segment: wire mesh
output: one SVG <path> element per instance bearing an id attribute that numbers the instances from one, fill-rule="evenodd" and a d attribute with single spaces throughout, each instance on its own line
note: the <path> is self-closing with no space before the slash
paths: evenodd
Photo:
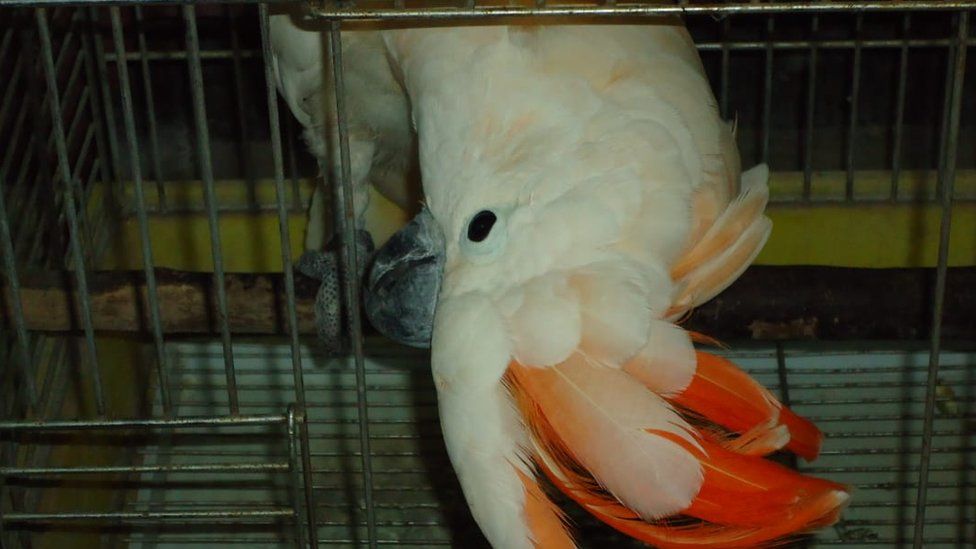
<path id="1" fill-rule="evenodd" d="M 285 284 L 285 325 L 297 326 L 288 215 L 303 209 L 315 164 L 304 151 L 289 115 L 280 120 L 267 36 L 269 7 L 146 1 L 110 8 L 94 6 L 124 2 L 70 2 L 93 7 L 55 7 L 60 3 L 0 0 L 0 188 L 0 245 L 8 293 L 18 305 L 17 280 L 36 268 L 71 265 L 83 298 L 79 305 L 80 340 L 28 333 L 16 308 L 2 335 L 4 363 L 20 365 L 0 372 L 0 467 L 0 539 L 12 547 L 30 546 L 32 537 L 82 532 L 113 535 L 132 546 L 213 545 L 482 545 L 442 451 L 426 356 L 362 342 L 357 281 L 352 231 L 342 231 L 352 357 L 330 362 L 303 347 L 295 328 L 285 345 L 253 345 L 232 339 L 223 287 L 222 214 L 271 210 L 277 217 Z M 371 19 L 408 20 L 685 14 L 725 117 L 736 119 L 744 162 L 767 160 L 774 170 L 773 199 L 792 202 L 930 201 L 943 211 L 928 368 L 922 367 L 924 352 L 802 350 L 781 346 L 740 354 L 746 365 L 797 409 L 825 427 L 830 445 L 821 461 L 801 468 L 856 484 L 859 493 L 845 521 L 811 541 L 812 545 L 960 546 L 973 543 L 973 353 L 941 350 L 940 330 L 952 202 L 976 200 L 976 109 L 964 98 L 976 96 L 968 12 L 976 1 L 940 1 L 835 3 L 673 2 L 541 2 L 516 6 L 490 1 L 426 3 L 362 1 L 317 3 L 312 11 L 328 21 L 338 112 L 345 112 L 339 21 Z M 155 269 L 150 217 L 196 212 L 206 214 L 221 328 L 219 345 L 164 340 L 152 281 L 147 296 L 153 345 L 143 361 L 156 367 L 155 380 L 137 376 L 137 389 L 160 392 L 127 409 L 120 400 L 113 359 L 106 359 L 86 309 L 86 272 L 95 266 L 118 219 L 136 218 L 147 282 Z M 355 227 L 343 114 L 338 130 L 343 169 L 338 203 L 345 227 Z M 623 543 L 581 518 L 586 546 Z M 102 495 L 81 505 L 72 495 L 85 490 Z M 68 450 L 92 458 L 80 462 Z"/>

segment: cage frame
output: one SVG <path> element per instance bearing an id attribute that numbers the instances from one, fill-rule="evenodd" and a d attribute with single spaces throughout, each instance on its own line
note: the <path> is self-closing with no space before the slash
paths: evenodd
<path id="1" fill-rule="evenodd" d="M 287 235 L 288 211 L 276 89 L 272 78 L 268 36 L 269 4 L 286 2 L 245 0 L 234 3 L 258 4 L 266 93 L 270 123 L 277 214 L 284 269 L 287 317 L 293 364 L 295 403 L 281 416 L 241 416 L 237 402 L 232 337 L 227 318 L 227 307 L 201 65 L 195 6 L 204 0 L 0 0 L 0 8 L 34 7 L 58 160 L 55 176 L 62 187 L 72 262 L 79 292 L 86 354 L 99 417 L 105 413 L 105 405 L 91 313 L 82 233 L 74 197 L 80 194 L 79 177 L 70 161 L 56 75 L 57 60 L 48 27 L 47 10 L 65 5 L 92 7 L 109 7 L 123 111 L 125 142 L 109 128 L 106 146 L 114 156 L 139 150 L 127 63 L 117 61 L 133 53 L 125 49 L 119 6 L 182 5 L 196 130 L 210 231 L 229 406 L 227 416 L 192 418 L 171 416 L 165 338 L 161 324 L 145 196 L 145 181 L 138 162 L 132 163 L 135 203 L 148 292 L 159 391 L 166 418 L 119 420 L 0 420 L 0 433 L 30 433 L 85 430 L 175 430 L 206 425 L 224 429 L 259 424 L 281 425 L 287 429 L 289 458 L 286 464 L 257 464 L 289 473 L 296 494 L 304 500 L 272 514 L 293 518 L 297 545 L 317 546 L 314 491 L 312 485 L 304 383 L 297 326 L 294 279 Z M 570 6 L 539 0 L 534 7 L 480 7 L 476 1 L 459 2 L 458 8 L 409 8 L 397 0 L 389 7 L 363 8 L 327 1 L 309 3 L 312 15 L 329 22 L 341 165 L 337 200 L 342 228 L 354 225 L 341 35 L 346 22 L 378 20 L 419 23 L 432 20 L 504 19 L 515 17 L 645 17 L 667 15 L 698 15 L 864 13 L 894 11 L 907 14 L 914 11 L 943 11 L 955 14 L 956 33 L 941 40 L 864 40 L 722 43 L 702 44 L 699 48 L 723 51 L 722 105 L 727 105 L 727 55 L 734 48 L 766 51 L 764 117 L 764 157 L 768 148 L 772 56 L 778 49 L 807 49 L 814 64 L 818 50 L 828 47 L 855 49 L 855 76 L 859 70 L 858 52 L 871 47 L 900 48 L 903 58 L 910 46 L 944 47 L 950 55 L 938 158 L 940 223 L 938 258 L 932 307 L 922 444 L 914 522 L 913 547 L 922 548 L 931 453 L 952 213 L 967 51 L 976 41 L 969 33 L 969 14 L 976 10 L 976 0 L 903 0 L 856 2 L 791 1 L 771 3 L 678 1 L 666 4 L 610 1 L 583 6 Z M 351 313 L 348 327 L 355 368 L 368 546 L 377 546 L 376 521 L 372 496 L 372 471 L 362 322 L 358 307 L 360 288 L 350 266 L 357 264 L 353 232 L 343 229 L 342 257 L 346 277 L 344 301 Z M 0 251 L 14 306 L 12 312 L 17 362 L 24 380 L 31 380 L 31 339 L 20 305 L 18 274 L 6 203 L 0 192 Z M 86 520 L 119 521 L 220 518 L 209 512 L 147 515 L 137 516 L 120 512 L 87 514 L 8 514 L 0 517 L 0 539 L 9 523 Z M 140 472 L 140 465 L 127 468 L 1 468 L 0 475 L 54 475 L 111 472 Z M 36 414 L 38 389 L 29 381 L 22 385 L 26 418 Z M 847 200 L 853 200 L 854 141 L 848 148 Z M 899 75 L 898 114 L 904 114 L 905 61 Z M 810 200 L 811 166 L 806 151 L 803 200 Z M 895 155 L 890 198 L 897 201 L 899 166 Z M 856 132 L 856 98 L 848 132 Z M 98 69 L 104 71 L 107 53 L 101 52 Z M 895 138 L 896 148 L 901 144 L 900 123 Z M 140 44 L 144 64 L 146 59 L 144 42 Z M 143 69 L 143 78 L 149 81 L 149 70 Z M 857 77 L 852 94 L 857 98 Z M 240 51 L 227 52 L 239 59 Z"/>

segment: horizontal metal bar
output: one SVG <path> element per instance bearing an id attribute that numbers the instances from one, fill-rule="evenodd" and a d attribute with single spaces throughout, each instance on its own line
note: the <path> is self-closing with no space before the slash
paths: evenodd
<path id="1" fill-rule="evenodd" d="M 90 6 L 97 7 L 120 6 L 130 6 L 137 4 L 144 6 L 194 4 L 202 5 L 237 4 L 256 4 L 260 3 L 275 4 L 281 4 L 294 3 L 295 0 L 0 0 L 0 8 L 7 7 L 46 7 L 69 6 Z"/>
<path id="2" fill-rule="evenodd" d="M 832 13 L 858 11 L 865 12 L 885 12 L 909 10 L 942 11 L 969 9 L 976 7 L 976 0 L 928 0 L 849 1 L 827 2 L 818 0 L 775 3 L 740 2 L 666 5 L 652 4 L 618 3 L 614 5 L 599 4 L 590 6 L 570 5 L 548 5 L 540 7 L 486 7 L 444 8 L 374 8 L 344 7 L 333 1 L 326 6 L 312 4 L 311 15 L 334 20 L 416 19 L 465 19 L 486 18 L 583 16 L 588 17 L 619 17 L 681 15 L 712 15 L 806 13 Z"/>
<path id="3" fill-rule="evenodd" d="M 38 467 L 0 468 L 0 476 L 39 476 L 89 474 L 139 473 L 174 472 L 184 473 L 191 472 L 237 473 L 246 472 L 286 471 L 290 468 L 288 463 L 211 463 L 209 464 L 183 464 L 132 466 L 91 466 L 69 467 Z"/>
<path id="4" fill-rule="evenodd" d="M 109 521 L 118 522 L 160 520 L 207 520 L 257 518 L 268 518 L 291 517 L 293 511 L 289 508 L 275 508 L 263 510 L 180 511 L 111 512 L 100 513 L 96 512 L 40 513 L 8 513 L 4 515 L 4 522 L 9 523 L 80 521 Z"/>
<path id="5" fill-rule="evenodd" d="M 125 54 L 125 59 L 130 62 L 140 61 L 144 59 L 151 61 L 158 61 L 162 60 L 171 61 L 180 61 L 188 59 L 186 50 L 174 50 L 172 51 L 148 51 L 145 55 L 138 51 L 130 51 Z M 216 49 L 212 50 L 201 50 L 200 57 L 203 60 L 210 60 L 221 59 L 232 60 L 234 55 L 234 51 L 227 49 Z M 241 57 L 246 58 L 257 58 L 261 56 L 260 50 L 242 49 L 240 53 Z M 114 63 L 119 57 L 113 53 L 106 53 L 105 57 L 106 61 Z"/>
<path id="6" fill-rule="evenodd" d="M 189 417 L 169 419 L 141 419 L 54 421 L 8 421 L 0 422 L 0 431 L 22 432 L 41 431 L 71 431 L 97 429 L 103 430 L 116 429 L 149 428 L 184 428 L 222 426 L 234 427 L 241 426 L 268 425 L 284 425 L 287 421 L 287 415 L 255 415 L 200 417 Z"/>
<path id="7" fill-rule="evenodd" d="M 867 39 L 859 43 L 855 40 L 782 40 L 769 43 L 761 41 L 703 42 L 695 44 L 699 50 L 717 50 L 728 49 L 733 51 L 740 50 L 763 50 L 769 47 L 775 50 L 804 50 L 813 47 L 820 49 L 853 49 L 857 47 L 871 49 L 882 49 L 886 48 L 899 49 L 907 44 L 909 49 L 914 48 L 946 47 L 955 42 L 947 39 L 916 39 L 912 40 L 890 39 Z M 976 38 L 967 40 L 968 45 L 976 44 Z"/>
<path id="8" fill-rule="evenodd" d="M 858 43 L 854 40 L 779 40 L 768 43 L 763 41 L 704 41 L 695 44 L 700 51 L 713 51 L 728 50 L 732 51 L 753 50 L 762 50 L 770 47 L 775 50 L 803 50 L 813 47 L 825 49 L 854 49 Z M 860 47 L 867 49 L 900 49 L 907 46 L 909 50 L 915 48 L 944 48 L 955 42 L 948 39 L 867 39 L 860 43 Z M 187 59 L 187 52 L 183 50 L 149 51 L 144 54 L 138 51 L 126 52 L 125 59 L 130 62 L 143 61 L 182 61 Z M 215 49 L 213 50 L 201 50 L 200 55 L 201 60 L 233 60 L 234 51 L 227 49 Z M 260 50 L 242 49 L 240 53 L 241 57 L 250 59 L 259 58 L 261 54 Z M 114 63 L 118 57 L 113 53 L 105 53 L 106 61 Z M 976 45 L 976 38 L 970 38 L 966 43 L 971 46 Z"/>
<path id="9" fill-rule="evenodd" d="M 605 17 L 626 16 L 693 15 L 773 14 L 782 13 L 831 13 L 857 11 L 867 12 L 918 11 L 949 11 L 976 8 L 976 0 L 914 0 L 834 1 L 812 0 L 763 4 L 746 1 L 721 3 L 715 2 L 696 4 L 649 4 L 628 2 L 609 5 L 595 2 L 591 5 L 562 5 L 554 4 L 532 7 L 459 7 L 466 4 L 458 0 L 458 8 L 445 7 L 431 8 L 407 8 L 389 7 L 375 8 L 341 7 L 334 2 L 327 6 L 313 5 L 312 10 L 316 16 L 332 19 L 444 19 L 541 16 L 548 17 L 575 16 Z M 0 0 L 0 7 L 77 6 L 120 6 L 138 4 L 143 6 L 191 4 L 278 4 L 293 3 L 293 0 Z"/>
<path id="10" fill-rule="evenodd" d="M 255 536 L 253 532 L 247 532 L 248 536 L 243 534 L 235 535 L 209 535 L 205 537 L 199 537 L 188 536 L 184 533 L 175 533 L 173 541 L 181 544 L 206 545 L 214 545 L 220 547 L 231 545 L 258 547 L 278 546 L 295 538 L 282 531 L 263 536 Z M 127 544 L 152 544 L 157 546 L 167 540 L 165 533 L 159 532 L 141 533 L 137 532 L 119 540 Z M 433 545 L 447 545 L 447 542 L 433 542 Z M 427 546 L 426 542 L 422 545 Z"/>

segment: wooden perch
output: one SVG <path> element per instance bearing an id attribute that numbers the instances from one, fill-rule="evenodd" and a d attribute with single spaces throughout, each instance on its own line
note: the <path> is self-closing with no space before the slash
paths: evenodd
<path id="1" fill-rule="evenodd" d="M 933 269 L 857 269 L 814 267 L 774 267 L 754 266 L 720 296 L 696 310 L 683 325 L 721 339 L 821 339 L 828 340 L 873 339 L 924 339 L 929 335 L 931 292 L 934 276 Z M 213 275 L 209 273 L 194 273 L 160 269 L 156 271 L 163 330 L 169 334 L 219 333 Z M 225 278 L 230 328 L 234 333 L 280 335 L 288 333 L 283 274 L 262 274 L 228 274 Z M 150 333 L 149 312 L 144 274 L 140 272 L 105 271 L 89 273 L 89 288 L 94 326 L 96 331 Z M 21 276 L 21 295 L 27 329 L 52 332 L 79 332 L 81 325 L 73 275 L 65 272 L 29 273 Z M 950 268 L 943 328 L 946 339 L 976 341 L 976 267 Z M 299 331 L 303 334 L 315 334 L 313 305 L 319 282 L 296 273 L 296 305 Z M 12 326 L 9 289 L 4 285 L 2 311 L 7 327 Z"/>
<path id="2" fill-rule="evenodd" d="M 157 269 L 156 274 L 159 306 L 163 332 L 176 334 L 219 333 L 218 311 L 213 274 Z M 287 334 L 287 314 L 283 274 L 234 274 L 225 275 L 228 323 L 232 332 L 247 334 Z M 88 274 L 88 285 L 95 331 L 134 332 L 150 333 L 151 325 L 144 271 L 101 271 Z M 81 331 L 82 325 L 74 275 L 68 272 L 44 272 L 22 276 L 20 293 L 27 327 L 32 330 L 47 331 Z M 296 311 L 300 333 L 315 333 L 313 305 L 319 282 L 296 273 Z M 5 284 L 3 291 L 4 303 L 3 313 L 8 326 L 12 325 L 9 309 L 10 293 Z"/>

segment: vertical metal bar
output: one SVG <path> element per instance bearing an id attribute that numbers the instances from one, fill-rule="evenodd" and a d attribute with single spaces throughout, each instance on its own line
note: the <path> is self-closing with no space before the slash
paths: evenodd
<path id="1" fill-rule="evenodd" d="M 25 86 L 19 106 L 28 116 L 29 124 L 25 126 L 29 140 L 30 149 L 23 152 L 25 160 L 15 187 L 25 196 L 30 197 L 30 204 L 39 192 L 47 202 L 38 217 L 43 219 L 44 215 L 56 216 L 58 209 L 58 195 L 57 186 L 60 180 L 54 177 L 50 154 L 50 150 L 54 145 L 53 120 L 51 128 L 44 127 L 44 123 L 51 113 L 44 114 L 44 108 L 47 103 L 49 92 L 43 91 L 44 75 L 42 67 L 40 77 L 37 73 L 37 66 L 43 67 L 43 61 L 34 40 L 39 38 L 25 31 L 22 36 L 23 55 L 28 59 L 25 75 Z M 67 247 L 59 224 L 52 223 L 46 231 L 51 238 L 51 256 L 63 260 L 68 256 Z M 13 234 L 17 240 L 14 247 L 23 252 L 25 246 L 21 244 L 20 239 L 30 236 L 25 228 L 35 220 L 26 219 L 18 225 L 17 220 L 22 216 L 16 216 L 14 220 Z M 31 211 L 27 203 L 11 198 L 10 204 L 13 211 Z M 34 225 L 34 230 L 45 230 L 45 225 L 38 220 Z M 56 58 L 53 72 L 58 75 L 59 69 Z M 33 177 L 35 181 L 33 185 L 25 184 Z M 27 164 L 34 170 L 29 171 Z M 58 114 L 58 121 L 63 122 Z"/>
<path id="2" fill-rule="evenodd" d="M 8 115 L 11 111 L 11 107 L 14 103 L 14 99 L 18 81 L 22 72 L 25 56 L 19 56 L 9 79 L 5 84 L 6 89 L 0 102 L 0 131 L 6 124 Z M 24 108 L 18 108 L 13 127 L 7 135 L 5 146 L 6 150 L 0 163 L 0 169 L 7 169 L 12 161 L 14 153 L 18 150 L 17 146 L 28 109 Z M 10 192 L 12 197 L 15 189 L 11 187 Z"/>
<path id="3" fill-rule="evenodd" d="M 7 53 L 11 45 L 13 40 L 14 28 L 9 26 L 4 33 L 3 38 L 0 42 L 0 68 L 2 68 L 5 61 L 8 57 Z"/>
<path id="4" fill-rule="evenodd" d="M 309 542 L 312 548 L 317 548 L 316 506 L 312 481 L 312 472 L 310 448 L 307 433 L 307 421 L 304 383 L 297 318 L 294 276 L 289 235 L 280 129 L 277 94 L 272 66 L 273 59 L 269 39 L 269 17 L 267 4 L 259 4 L 259 22 L 261 35 L 269 119 L 269 134 L 271 139 L 282 264 L 285 280 L 286 302 L 286 310 L 291 351 L 293 376 L 296 403 L 301 414 L 300 439 L 303 463 L 306 516 L 309 532 Z"/>
<path id="5" fill-rule="evenodd" d="M 953 98 L 953 77 L 954 79 L 953 63 L 956 53 L 956 43 L 953 39 L 947 47 L 946 56 L 946 71 L 945 76 L 942 115 L 938 156 L 936 162 L 936 169 L 937 173 L 935 193 L 934 199 L 940 197 L 945 177 L 945 166 L 950 126 L 949 121 L 951 110 L 951 105 Z"/>
<path id="6" fill-rule="evenodd" d="M 0 476 L 0 549 L 6 549 L 7 545 L 5 532 L 3 524 L 4 523 L 3 512 L 3 502 L 6 497 L 5 481 Z"/>
<path id="7" fill-rule="evenodd" d="M 294 124 L 292 116 L 284 116 L 285 137 L 285 141 L 287 145 L 289 173 L 292 185 L 292 207 L 296 210 L 301 210 L 302 206 L 300 182 L 299 178 L 297 162 Z"/>
<path id="8" fill-rule="evenodd" d="M 199 157 L 201 176 L 204 186 L 204 194 L 207 210 L 214 269 L 214 280 L 218 309 L 218 317 L 221 333 L 230 414 L 239 414 L 239 406 L 230 330 L 228 322 L 227 303 L 221 245 L 208 129 L 200 54 L 199 39 L 196 23 L 195 7 L 191 5 L 183 5 L 183 13 L 186 29 L 187 55 L 197 139 L 197 150 Z"/>
<path id="9" fill-rule="evenodd" d="M 240 134 L 240 161 L 242 176 L 247 187 L 248 195 L 247 200 L 248 206 L 256 209 L 260 206 L 257 196 L 256 183 L 252 173 L 252 167 L 250 136 L 246 113 L 246 89 L 243 82 L 242 54 L 240 44 L 238 17 L 235 11 L 236 6 L 230 5 L 228 9 L 232 55 L 232 67 L 236 104 L 236 109 Z"/>
<path id="10" fill-rule="evenodd" d="M 786 365 L 785 351 L 782 343 L 777 342 L 776 348 L 777 369 L 781 402 L 785 407 L 791 407 L 791 400 Z M 796 469 L 798 461 L 795 454 L 789 453 L 788 459 L 792 468 Z"/>
<path id="11" fill-rule="evenodd" d="M 300 441 L 300 445 L 302 452 L 302 478 L 304 486 L 307 526 L 310 532 L 309 539 L 309 545 L 311 549 L 317 549 L 319 544 L 318 539 L 318 532 L 316 515 L 317 511 L 316 501 L 314 496 L 313 475 L 313 469 L 311 463 L 310 439 L 309 437 L 307 413 L 303 411 L 298 425 Z"/>
<path id="12" fill-rule="evenodd" d="M 902 23 L 903 41 L 900 52 L 899 72 L 896 105 L 892 151 L 892 174 L 890 192 L 890 198 L 893 202 L 898 200 L 900 175 L 902 164 L 902 148 L 905 108 L 907 91 L 908 61 L 911 13 L 904 13 Z"/>
<path id="13" fill-rule="evenodd" d="M 101 110 L 101 97 L 99 91 L 100 87 L 95 84 L 98 80 L 95 59 L 95 53 L 92 36 L 95 32 L 89 24 L 81 34 L 82 43 L 86 74 L 86 85 L 91 91 L 92 96 L 91 103 L 91 110 L 92 124 L 95 128 L 98 159 L 110 159 L 110 151 L 105 129 L 103 125 L 104 121 Z M 102 180 L 107 183 L 112 179 L 109 162 L 103 160 L 100 164 Z M 84 18 L 89 22 L 86 10 L 78 10 L 77 14 L 80 19 Z"/>
<path id="14" fill-rule="evenodd" d="M 138 32 L 138 46 L 142 79 L 146 104 L 147 121 L 149 133 L 149 144 L 150 164 L 153 169 L 153 176 L 156 182 L 156 188 L 159 210 L 164 213 L 167 208 L 165 187 L 158 142 L 158 131 L 151 74 L 142 8 L 136 4 L 134 11 Z M 122 58 L 117 58 L 117 64 L 123 64 Z"/>
<path id="15" fill-rule="evenodd" d="M 932 311 L 932 327 L 926 389 L 922 443 L 919 465 L 918 484 L 915 507 L 913 548 L 922 549 L 924 542 L 925 515 L 933 435 L 936 389 L 940 355 L 942 319 L 945 296 L 954 183 L 958 149 L 959 132 L 966 64 L 969 12 L 962 11 L 957 14 L 956 50 L 954 64 L 950 65 L 951 77 L 951 100 L 949 107 L 947 132 L 942 169 L 945 174 L 941 189 L 941 212 L 940 235 L 937 272 Z"/>
<path id="16" fill-rule="evenodd" d="M 259 7 L 260 24 L 269 117 L 270 135 L 274 173 L 281 258 L 285 282 L 286 300 L 286 310 L 290 339 L 296 403 L 304 410 L 305 400 L 304 383 L 299 335 L 297 325 L 296 299 L 287 210 L 285 204 L 286 196 L 285 192 L 282 153 L 277 96 L 272 68 L 272 56 L 268 34 L 268 8 L 262 3 Z"/>
<path id="17" fill-rule="evenodd" d="M 63 182 L 63 201 L 68 223 L 71 252 L 73 260 L 83 327 L 85 334 L 87 357 L 90 364 L 97 414 L 105 415 L 105 403 L 92 321 L 90 297 L 88 289 L 85 262 L 80 240 L 77 215 L 75 210 L 72 175 L 61 117 L 61 108 L 52 53 L 51 40 L 44 8 L 35 8 L 35 16 L 40 38 L 43 66 L 49 93 L 48 98 L 54 130 L 56 149 Z"/>
<path id="18" fill-rule="evenodd" d="M 37 395 L 34 374 L 31 368 L 31 361 L 29 355 L 29 340 L 24 318 L 14 249 L 9 228 L 5 199 L 0 191 L 0 249 L 9 292 L 7 299 L 12 314 L 16 343 L 17 359 L 21 372 L 21 387 L 26 408 L 24 416 L 28 417 L 37 408 Z M 0 190 L 5 185 L 4 174 L 0 171 Z"/>
<path id="19" fill-rule="evenodd" d="M 862 50 L 861 44 L 863 21 L 863 12 L 856 15 L 855 42 L 853 56 L 853 68 L 850 104 L 850 114 L 847 141 L 845 196 L 848 201 L 854 201 L 855 155 L 855 146 L 859 103 Z"/>
<path id="20" fill-rule="evenodd" d="M 345 303 L 349 321 L 349 338 L 354 354 L 357 388 L 358 417 L 363 476 L 368 538 L 367 542 L 370 548 L 375 548 L 377 543 L 375 513 L 372 490 L 372 472 L 365 365 L 362 344 L 362 329 L 360 317 L 359 281 L 357 277 L 358 256 L 355 241 L 355 212 L 352 187 L 348 130 L 346 116 L 344 73 L 340 23 L 333 20 L 330 31 L 331 49 L 335 90 L 341 172 L 337 208 L 341 214 L 338 218 L 343 239 L 342 254 L 345 294 Z"/>
<path id="21" fill-rule="evenodd" d="M 110 80 L 108 72 L 103 43 L 100 35 L 93 32 L 96 65 L 105 115 L 105 125 L 107 129 L 111 163 L 116 185 L 116 190 L 120 191 L 122 180 L 118 138 L 116 131 L 116 126 L 114 112 L 109 85 Z M 90 23 L 93 27 L 98 18 L 98 10 L 90 7 L 89 14 Z"/>
<path id="22" fill-rule="evenodd" d="M 300 548 L 305 546 L 305 536 L 301 518 L 301 496 L 302 486 L 299 478 L 298 437 L 296 415 L 294 406 L 288 406 L 287 418 L 288 454 L 292 495 L 295 547 Z M 260 8 L 265 8 L 263 3 Z"/>
<path id="23" fill-rule="evenodd" d="M 774 55 L 773 40 L 773 36 L 775 21 L 773 16 L 768 16 L 767 21 L 766 50 L 764 84 L 763 113 L 763 121 L 761 143 L 761 161 L 765 163 L 769 163 L 772 93 L 772 79 Z"/>
<path id="24" fill-rule="evenodd" d="M 803 200 L 807 201 L 811 200 L 812 188 L 813 152 L 816 95 L 817 63 L 818 53 L 816 40 L 819 29 L 819 16 L 813 16 L 811 20 L 810 38 L 811 44 L 808 57 L 809 70 L 806 103 L 804 154 Z"/>
<path id="25" fill-rule="evenodd" d="M 729 45 L 730 17 L 726 17 L 723 22 L 723 34 L 721 60 L 720 91 L 720 113 L 723 119 L 728 119 L 729 115 L 728 109 L 729 97 L 730 73 L 730 49 Z"/>
<path id="26" fill-rule="evenodd" d="M 139 146 L 136 130 L 133 105 L 121 19 L 120 8 L 111 6 L 110 15 L 116 56 L 119 61 L 116 64 L 122 101 L 122 109 L 135 193 L 135 202 L 146 282 L 151 325 L 156 355 L 156 368 L 160 389 L 161 403 L 164 414 L 168 416 L 172 414 L 172 406 L 165 348 L 154 268 L 154 263 L 148 218 L 146 212 Z"/>

